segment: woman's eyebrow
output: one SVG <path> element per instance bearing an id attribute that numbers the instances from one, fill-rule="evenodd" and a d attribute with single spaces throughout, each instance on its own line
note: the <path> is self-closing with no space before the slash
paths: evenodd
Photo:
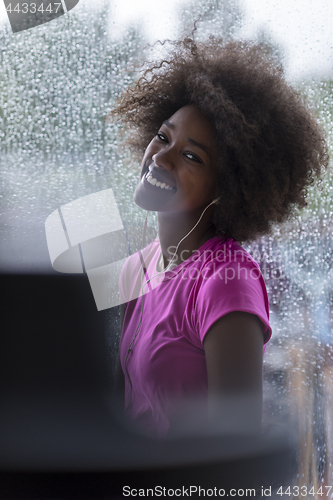
<path id="1" fill-rule="evenodd" d="M 174 123 L 173 125 L 169 120 L 164 120 L 163 123 L 164 124 L 168 127 L 172 129 L 176 128 L 175 127 Z"/>

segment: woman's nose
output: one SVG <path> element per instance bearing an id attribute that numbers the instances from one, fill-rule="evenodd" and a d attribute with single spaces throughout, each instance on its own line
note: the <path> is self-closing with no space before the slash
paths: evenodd
<path id="1" fill-rule="evenodd" d="M 166 151 L 160 151 L 152 156 L 152 159 L 156 166 L 164 168 L 168 170 L 172 170 L 174 165 L 173 166 L 173 161 L 171 157 L 171 153 Z"/>

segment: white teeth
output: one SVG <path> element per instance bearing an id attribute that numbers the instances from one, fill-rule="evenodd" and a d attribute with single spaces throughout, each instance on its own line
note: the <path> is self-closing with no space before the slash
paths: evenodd
<path id="1" fill-rule="evenodd" d="M 164 182 L 162 183 L 155 178 L 153 176 L 151 172 L 149 170 L 146 175 L 146 179 L 148 182 L 156 187 L 160 187 L 161 189 L 172 190 L 172 187 L 165 183 Z"/>

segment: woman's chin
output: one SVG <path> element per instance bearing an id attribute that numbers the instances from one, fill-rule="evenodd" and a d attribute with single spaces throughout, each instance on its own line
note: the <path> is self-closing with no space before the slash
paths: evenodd
<path id="1" fill-rule="evenodd" d="M 156 202 L 154 204 L 154 200 L 149 199 L 149 197 L 145 196 L 140 190 L 138 185 L 138 187 L 135 191 L 133 196 L 133 200 L 136 205 L 141 208 L 148 211 L 157 211 Z"/>
<path id="2" fill-rule="evenodd" d="M 149 206 L 149 204 L 141 202 L 140 200 L 136 200 L 136 198 L 134 198 L 134 203 L 140 208 L 147 211 L 157 211 L 157 209 L 151 206 Z"/>

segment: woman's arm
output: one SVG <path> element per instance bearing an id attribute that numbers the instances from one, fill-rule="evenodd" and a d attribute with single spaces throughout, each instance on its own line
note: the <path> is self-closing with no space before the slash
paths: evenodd
<path id="1" fill-rule="evenodd" d="M 116 369 L 114 387 L 114 398 L 118 407 L 121 412 L 124 408 L 125 396 L 125 380 L 123 371 L 121 367 L 120 358 L 120 354 L 118 353 L 116 365 Z M 120 304 L 120 335 L 121 335 L 124 317 L 126 309 L 127 304 Z"/>
<path id="2" fill-rule="evenodd" d="M 248 433 L 260 431 L 262 408 L 262 369 L 264 326 L 257 316 L 248 313 L 236 311 L 224 316 L 214 323 L 205 336 L 204 345 L 206 359 L 208 380 L 208 407 L 210 424 L 225 432 Z"/>

